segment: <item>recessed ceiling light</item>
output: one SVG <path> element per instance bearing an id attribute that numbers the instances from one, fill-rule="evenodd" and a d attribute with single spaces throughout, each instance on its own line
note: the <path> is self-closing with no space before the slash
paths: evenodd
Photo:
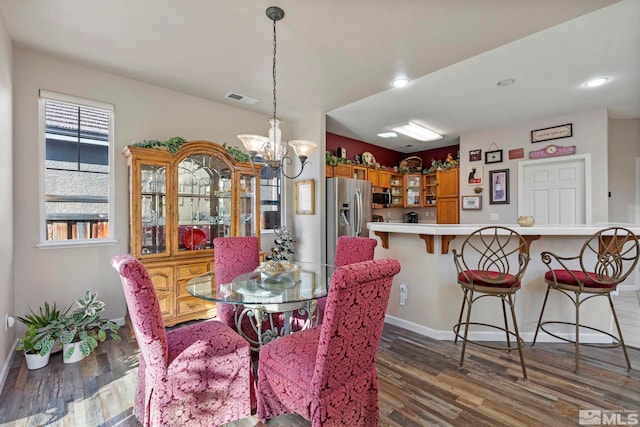
<path id="1" fill-rule="evenodd" d="M 386 138 L 392 138 L 397 137 L 397 133 L 395 132 L 384 132 L 377 134 L 379 137 Z"/>
<path id="2" fill-rule="evenodd" d="M 409 83 L 409 79 L 405 78 L 399 78 L 393 81 L 393 86 L 397 88 L 401 88 L 407 86 Z"/>
<path id="3" fill-rule="evenodd" d="M 431 130 L 410 121 L 396 125 L 390 127 L 392 130 L 397 132 L 408 136 L 421 141 L 431 141 L 441 139 L 443 138 L 443 136 Z"/>
<path id="4" fill-rule="evenodd" d="M 587 81 L 583 84 L 587 87 L 595 87 L 600 86 L 608 82 L 609 79 L 606 77 L 598 77 L 600 78 L 595 78 Z"/>
<path id="5" fill-rule="evenodd" d="M 498 86 L 502 87 L 511 85 L 515 83 L 515 79 L 509 78 L 508 79 L 504 79 L 498 82 L 497 85 Z"/>

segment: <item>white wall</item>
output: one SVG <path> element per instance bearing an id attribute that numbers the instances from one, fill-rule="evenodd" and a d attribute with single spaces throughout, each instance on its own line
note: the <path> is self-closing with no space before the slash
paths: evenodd
<path id="1" fill-rule="evenodd" d="M 54 301 L 61 305 L 71 304 L 87 288 L 100 292 L 100 298 L 107 303 L 105 316 L 112 318 L 124 317 L 125 305 L 119 278 L 110 265 L 111 255 L 128 251 L 128 190 L 126 162 L 120 152 L 129 143 L 146 139 L 164 139 L 174 136 L 181 136 L 188 140 L 201 139 L 238 146 L 237 133 L 265 134 L 268 128 L 267 117 L 108 73 L 17 48 L 14 51 L 14 101 L 15 229 L 17 238 L 14 243 L 15 265 L 15 312 L 22 314 L 29 306 L 38 308 L 45 300 Z M 37 248 L 39 227 L 38 196 L 38 89 L 43 89 L 115 104 L 115 220 L 117 244 L 106 246 L 41 250 Z M 3 243 L 9 249 L 0 255 L 1 270 L 0 304 L 5 304 L 4 294 L 11 294 L 11 286 L 5 293 L 4 280 L 9 281 L 10 262 L 11 242 Z M 1 144 L 0 163 L 11 157 L 9 144 Z M 6 181 L 0 180 L 0 197 L 5 200 L 7 188 Z M 10 170 L 10 164 L 1 164 L 0 173 Z M 2 140 L 10 141 L 10 131 L 5 131 Z M 2 227 L 4 239 L 11 227 Z M 0 211 L 0 218 L 11 216 Z M 3 90 L 0 97 L 8 97 Z"/>
<path id="2" fill-rule="evenodd" d="M 520 160 L 529 160 L 529 152 L 542 149 L 549 145 L 568 146 L 576 145 L 576 154 L 591 153 L 592 181 L 592 222 L 608 222 L 607 195 L 608 186 L 607 163 L 608 121 L 606 108 L 522 123 L 461 135 L 460 142 L 460 175 L 460 196 L 473 195 L 474 185 L 467 185 L 466 180 L 468 166 L 483 165 L 483 175 L 482 210 L 478 211 L 462 210 L 460 217 L 460 223 L 491 223 L 490 214 L 497 213 L 500 219 L 493 223 L 508 224 L 516 224 L 518 215 L 517 208 L 518 169 L 517 165 Z M 510 185 L 510 204 L 489 205 L 489 170 L 509 169 Z M 569 123 L 573 124 L 573 137 L 535 143 L 531 143 L 530 131 L 560 125 Z M 503 163 L 484 164 L 484 153 L 496 149 L 503 149 Z M 509 160 L 508 150 L 523 147 L 525 158 Z M 469 162 L 469 150 L 482 149 L 482 161 Z"/>
<path id="3" fill-rule="evenodd" d="M 6 376 L 10 354 L 15 337 L 15 328 L 5 331 L 4 322 L 6 313 L 14 313 L 13 258 L 14 227 L 13 206 L 13 174 L 12 159 L 13 155 L 12 140 L 13 123 L 12 118 L 12 49 L 10 39 L 1 16 L 0 17 L 0 228 L 2 232 L 0 236 L 0 392 Z"/>
<path id="4" fill-rule="evenodd" d="M 637 222 L 640 217 L 640 207 L 637 203 L 635 196 L 640 184 L 635 178 L 636 158 L 640 158 L 640 119 L 633 120 L 610 120 L 609 125 L 608 168 L 609 172 L 609 185 L 608 189 L 611 193 L 608 206 L 609 218 L 610 222 L 617 222 L 630 223 Z"/>
<path id="5" fill-rule="evenodd" d="M 319 145 L 308 159 L 309 163 L 300 176 L 294 180 L 287 180 L 287 198 L 290 202 L 288 209 L 291 214 L 291 228 L 296 241 L 294 259 L 307 262 L 319 262 L 323 259 L 326 232 L 325 189 L 325 156 L 326 142 L 325 119 L 324 113 L 309 113 L 296 120 L 294 133 L 300 136 L 296 139 L 307 139 Z M 295 181 L 313 179 L 315 183 L 315 213 L 311 215 L 295 215 Z M 288 173 L 295 175 L 300 171 L 299 160 L 295 159 L 295 164 Z"/>

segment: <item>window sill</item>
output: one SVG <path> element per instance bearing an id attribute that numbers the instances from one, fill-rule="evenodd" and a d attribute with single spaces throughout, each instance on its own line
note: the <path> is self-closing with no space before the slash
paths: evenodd
<path id="1" fill-rule="evenodd" d="M 114 245 L 118 243 L 118 241 L 114 239 L 91 239 L 93 240 L 73 241 L 75 240 L 43 242 L 35 245 L 39 249 L 46 250 L 50 249 L 63 248 L 86 247 L 93 246 L 105 246 Z"/>

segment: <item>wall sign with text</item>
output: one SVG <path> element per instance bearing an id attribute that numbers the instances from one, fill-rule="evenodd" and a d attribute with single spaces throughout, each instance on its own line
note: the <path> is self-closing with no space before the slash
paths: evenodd
<path id="1" fill-rule="evenodd" d="M 569 137 L 573 136 L 572 135 L 572 124 L 565 124 L 563 125 L 540 129 L 531 131 L 531 141 L 532 143 Z"/>
<path id="2" fill-rule="evenodd" d="M 544 158 L 560 156 L 576 154 L 576 146 L 572 146 L 564 147 L 554 145 L 550 145 L 543 149 L 529 152 L 529 158 L 532 159 Z"/>

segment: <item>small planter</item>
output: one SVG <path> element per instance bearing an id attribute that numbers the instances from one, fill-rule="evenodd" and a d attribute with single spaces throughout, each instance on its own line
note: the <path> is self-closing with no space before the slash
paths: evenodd
<path id="1" fill-rule="evenodd" d="M 36 353 L 25 353 L 25 357 L 27 369 L 34 370 L 42 368 L 46 366 L 49 362 L 50 357 L 50 353 L 45 354 L 47 355 L 42 356 Z"/>
<path id="2" fill-rule="evenodd" d="M 69 364 L 78 362 L 84 359 L 84 356 L 80 348 L 80 342 L 75 342 L 68 344 L 63 344 L 63 361 L 65 364 Z M 73 351 L 71 355 L 68 354 L 72 347 Z"/>

